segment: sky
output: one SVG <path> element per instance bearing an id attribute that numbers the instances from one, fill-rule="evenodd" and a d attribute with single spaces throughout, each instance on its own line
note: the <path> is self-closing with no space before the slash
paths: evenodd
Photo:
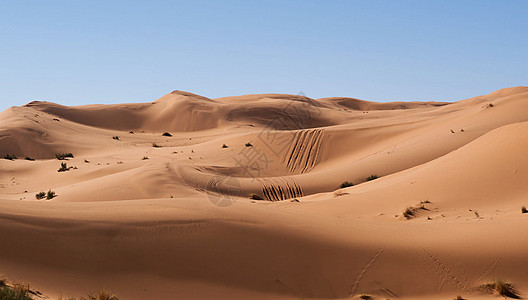
<path id="1" fill-rule="evenodd" d="M 419 100 L 454 101 L 489 93 L 497 89 L 528 84 L 528 1 L 455 0 L 451 1 L 339 1 L 284 0 L 238 1 L 229 0 L 217 1 L 118 1 L 0 0 L 0 111 L 36 100 L 50 101 L 66 105 L 105 103 L 151 102 L 174 90 L 182 90 L 212 98 L 245 94 L 270 93 L 304 94 L 312 98 L 338 96 L 377 101 Z"/>

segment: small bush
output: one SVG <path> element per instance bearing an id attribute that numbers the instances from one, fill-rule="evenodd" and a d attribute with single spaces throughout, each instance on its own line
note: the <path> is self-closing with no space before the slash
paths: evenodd
<path id="1" fill-rule="evenodd" d="M 260 195 L 256 194 L 250 194 L 249 198 L 253 200 L 264 200 Z"/>
<path id="2" fill-rule="evenodd" d="M 50 190 L 47 192 L 46 199 L 49 200 L 50 200 L 56 197 L 57 196 L 55 192 Z"/>
<path id="3" fill-rule="evenodd" d="M 161 146 L 160 146 L 155 143 L 154 143 L 151 145 L 155 148 L 161 148 Z"/>
<path id="4" fill-rule="evenodd" d="M 128 132 L 131 134 L 134 134 L 134 132 L 132 131 Z"/>
<path id="5" fill-rule="evenodd" d="M 225 143 L 224 145 L 223 143 L 222 148 L 228 148 L 228 147 Z"/>
<path id="6" fill-rule="evenodd" d="M 371 296 L 366 294 L 362 294 L 360 297 L 360 299 L 367 300 L 371 300 L 372 298 Z"/>
<path id="7" fill-rule="evenodd" d="M 482 285 L 480 288 L 486 292 L 491 293 L 496 292 L 500 295 L 506 298 L 506 297 L 516 299 L 521 299 L 520 294 L 513 285 L 514 284 L 507 283 L 499 279 L 498 279 L 493 282 L 486 284 Z"/>
<path id="8" fill-rule="evenodd" d="M 408 207 L 403 213 L 403 215 L 406 219 L 410 219 L 414 217 L 415 216 L 415 212 L 413 208 L 412 207 Z"/>
<path id="9" fill-rule="evenodd" d="M 246 147 L 252 147 L 253 145 L 252 144 L 248 142 L 248 143 L 245 144 Z"/>
<path id="10" fill-rule="evenodd" d="M 169 137 L 173 137 L 171 136 L 173 135 L 168 132 L 165 132 L 161 135 L 164 136 Z"/>
<path id="11" fill-rule="evenodd" d="M 25 160 L 30 161 L 34 161 L 36 160 L 30 157 L 25 157 Z"/>
<path id="12" fill-rule="evenodd" d="M 526 213 L 528 213 L 528 211 L 526 207 L 524 206 L 522 206 L 521 211 L 523 214 Z"/>
<path id="13" fill-rule="evenodd" d="M 369 175 L 371 176 L 367 177 L 367 179 L 365 180 L 370 181 L 380 178 L 376 175 Z"/>
<path id="14" fill-rule="evenodd" d="M 341 190 L 336 190 L 338 191 L 334 191 L 334 196 L 336 197 L 343 196 L 348 194 L 350 194 Z"/>
<path id="15" fill-rule="evenodd" d="M 67 158 L 74 158 L 74 155 L 71 153 L 63 153 L 61 154 L 55 154 L 55 157 L 59 160 L 65 160 Z"/>
<path id="16" fill-rule="evenodd" d="M 346 181 L 344 181 L 340 186 L 340 188 L 344 188 L 349 187 L 354 185 L 353 183 Z"/>
<path id="17" fill-rule="evenodd" d="M 147 156 L 145 156 L 141 159 L 143 160 L 147 160 L 150 158 Z"/>
<path id="18" fill-rule="evenodd" d="M 40 200 L 45 198 L 46 197 L 46 193 L 44 192 L 40 192 L 35 195 L 36 199 Z"/>
<path id="19" fill-rule="evenodd" d="M 58 172 L 62 172 L 69 171 L 70 169 L 70 167 L 67 167 L 67 164 L 63 162 L 62 164 L 61 162 L 61 166 L 58 170 Z"/>
<path id="20" fill-rule="evenodd" d="M 120 140 L 119 136 L 115 136 L 111 137 L 115 140 L 119 140 L 118 141 Z"/>
<path id="21" fill-rule="evenodd" d="M 5 284 L 5 281 L 1 281 L 2 283 L 0 286 L 0 299 L 5 300 L 32 300 L 33 298 L 29 295 L 30 291 L 28 286 L 27 285 L 17 284 L 13 284 L 13 286 L 12 287 Z"/>
<path id="22" fill-rule="evenodd" d="M 16 155 L 13 154 L 13 155 L 6 154 L 4 157 L 4 159 L 9 160 L 13 160 L 17 159 Z"/>
<path id="23" fill-rule="evenodd" d="M 97 294 L 93 295 L 93 294 L 87 296 L 89 297 L 85 298 L 81 298 L 81 300 L 119 300 L 119 298 L 113 293 L 112 292 L 105 289 L 101 289 Z"/>

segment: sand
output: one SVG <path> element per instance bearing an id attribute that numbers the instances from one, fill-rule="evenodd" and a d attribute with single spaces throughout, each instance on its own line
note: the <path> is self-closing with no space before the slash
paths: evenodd
<path id="1" fill-rule="evenodd" d="M 25 282 L 52 299 L 79 296 L 107 287 L 123 299 L 346 299 L 369 295 L 376 299 L 454 299 L 458 294 L 468 299 L 493 299 L 498 296 L 477 290 L 480 285 L 498 279 L 513 283 L 522 295 L 528 295 L 528 234 L 528 214 L 521 214 L 521 206 L 528 206 L 528 87 L 502 89 L 488 95 L 452 102 L 397 102 L 379 103 L 350 98 L 311 99 L 303 96 L 276 94 L 251 95 L 212 99 L 176 90 L 151 103 L 137 104 L 95 105 L 69 107 L 47 102 L 32 102 L 0 113 L 0 156 L 15 155 L 17 160 L 0 159 L 0 276 L 11 282 Z M 51 199 L 36 199 L 35 194 L 52 190 L 57 196 Z M 54 154 L 72 153 L 74 157 L 59 161 Z M 345 180 L 354 186 L 340 188 Z M 57 171 L 66 162 L 67 171 Z M 403 216 L 406 209 L 413 215 Z"/>

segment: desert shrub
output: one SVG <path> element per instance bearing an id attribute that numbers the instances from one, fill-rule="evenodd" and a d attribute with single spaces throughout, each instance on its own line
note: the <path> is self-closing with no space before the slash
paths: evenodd
<path id="1" fill-rule="evenodd" d="M 61 162 L 61 166 L 58 170 L 58 172 L 63 172 L 71 170 L 69 169 L 71 168 L 67 167 L 67 164 L 63 162 L 62 164 Z"/>
<path id="2" fill-rule="evenodd" d="M 225 143 L 224 145 L 223 143 L 222 148 L 228 148 L 228 147 Z"/>
<path id="3" fill-rule="evenodd" d="M 5 284 L 5 281 L 2 281 L 2 283 L 0 286 L 0 299 L 3 300 L 30 300 L 34 299 L 29 295 L 29 287 L 26 285 L 19 284 L 15 284 L 11 287 Z"/>
<path id="4" fill-rule="evenodd" d="M 147 156 L 145 156 L 141 159 L 143 160 L 147 160 L 150 158 Z"/>
<path id="5" fill-rule="evenodd" d="M 130 134 L 134 134 L 134 132 L 133 131 L 129 131 Z"/>
<path id="6" fill-rule="evenodd" d="M 408 209 L 407 207 L 403 213 L 403 215 L 406 219 L 410 219 L 415 216 L 415 212 L 413 208 L 412 207 L 408 207 Z"/>
<path id="7" fill-rule="evenodd" d="M 371 176 L 367 177 L 367 179 L 365 180 L 370 181 L 380 178 L 376 175 L 369 175 Z"/>
<path id="8" fill-rule="evenodd" d="M 371 300 L 372 298 L 371 296 L 366 294 L 362 294 L 360 297 L 360 299 L 367 300 Z"/>
<path id="9" fill-rule="evenodd" d="M 480 288 L 486 292 L 491 293 L 496 292 L 500 295 L 506 298 L 506 297 L 516 299 L 521 299 L 520 294 L 513 285 L 513 284 L 505 282 L 499 279 L 496 280 L 490 283 L 482 285 Z"/>
<path id="10" fill-rule="evenodd" d="M 334 196 L 336 197 L 343 196 L 348 194 L 350 194 L 341 190 L 336 190 L 338 191 L 334 191 Z"/>
<path id="11" fill-rule="evenodd" d="M 13 154 L 13 155 L 6 154 L 4 157 L 4 159 L 9 160 L 13 160 L 17 159 L 16 155 Z"/>
<path id="12" fill-rule="evenodd" d="M 44 192 L 40 192 L 35 195 L 36 199 L 40 200 L 45 198 L 46 197 L 46 193 Z"/>
<path id="13" fill-rule="evenodd" d="M 349 187 L 355 185 L 351 182 L 345 181 L 340 185 L 340 188 L 344 188 Z"/>
<path id="14" fill-rule="evenodd" d="M 152 146 L 155 148 L 159 148 L 162 146 L 155 144 L 157 143 L 153 143 Z"/>
<path id="15" fill-rule="evenodd" d="M 86 297 L 81 297 L 80 300 L 119 300 L 119 298 L 113 293 L 112 292 L 105 289 L 101 289 L 97 294 L 91 294 Z"/>
<path id="16" fill-rule="evenodd" d="M 55 157 L 59 160 L 65 160 L 67 158 L 74 158 L 74 155 L 71 153 L 63 153 L 61 154 L 55 154 Z"/>
<path id="17" fill-rule="evenodd" d="M 50 200 L 57 196 L 55 192 L 50 190 L 47 192 L 46 199 L 49 200 Z"/>
<path id="18" fill-rule="evenodd" d="M 260 195 L 256 194 L 250 194 L 249 198 L 253 200 L 264 200 Z"/>
<path id="19" fill-rule="evenodd" d="M 528 211 L 526 207 L 524 206 L 522 206 L 521 211 L 523 213 L 528 213 Z"/>
<path id="20" fill-rule="evenodd" d="M 248 142 L 248 143 L 245 144 L 246 147 L 252 147 L 253 145 L 252 144 Z"/>
<path id="21" fill-rule="evenodd" d="M 173 137 L 171 136 L 173 135 L 168 132 L 165 132 L 161 135 L 164 136 L 169 137 Z"/>
<path id="22" fill-rule="evenodd" d="M 115 140 L 119 140 L 118 141 L 120 140 L 119 136 L 115 136 L 111 137 Z"/>
<path id="23" fill-rule="evenodd" d="M 456 300 L 465 300 L 465 298 L 464 298 L 460 295 L 458 295 L 458 296 L 453 299 Z"/>
<path id="24" fill-rule="evenodd" d="M 30 157 L 25 157 L 25 160 L 31 161 L 35 161 L 36 160 Z"/>

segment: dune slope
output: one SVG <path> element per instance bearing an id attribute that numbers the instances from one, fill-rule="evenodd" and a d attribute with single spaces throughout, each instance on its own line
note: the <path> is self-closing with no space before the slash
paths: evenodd
<path id="1" fill-rule="evenodd" d="M 349 298 L 367 294 L 377 299 L 395 298 L 410 299 L 453 298 L 460 294 L 472 299 L 493 299 L 477 287 L 498 277 L 513 283 L 524 296 L 528 291 L 528 275 L 520 266 L 528 264 L 526 255 L 528 215 L 521 213 L 521 206 L 528 206 L 528 113 L 528 87 L 515 87 L 451 103 L 429 102 L 401 102 L 377 103 L 351 98 L 312 99 L 302 96 L 275 94 L 251 95 L 214 99 L 176 90 L 155 101 L 142 104 L 91 105 L 70 107 L 48 102 L 34 102 L 0 112 L 0 157 L 0 203 L 0 276 L 12 281 L 26 281 L 49 297 L 82 295 L 106 286 L 125 299 L 212 299 L 248 299 Z M 53 191 L 57 195 L 50 199 L 36 199 L 36 193 Z M 73 157 L 57 160 L 56 154 L 71 153 Z M 339 188 L 346 180 L 348 187 Z"/>

